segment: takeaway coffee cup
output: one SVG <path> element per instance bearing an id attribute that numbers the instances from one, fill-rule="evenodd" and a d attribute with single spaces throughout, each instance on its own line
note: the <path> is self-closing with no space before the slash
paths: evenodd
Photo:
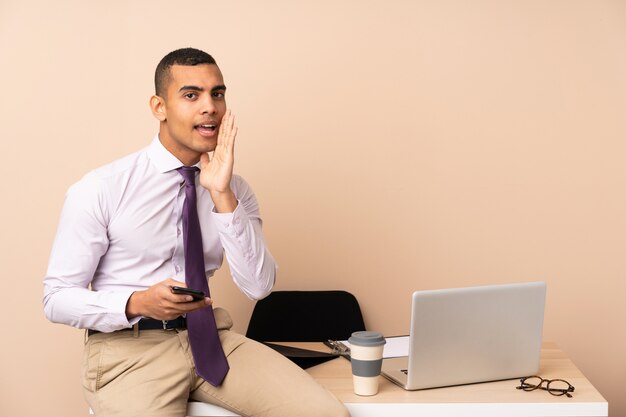
<path id="1" fill-rule="evenodd" d="M 353 332 L 349 340 L 354 389 L 355 394 L 366 396 L 375 395 L 378 391 L 378 381 L 381 370 L 384 345 L 386 341 L 381 333 L 370 331 Z"/>

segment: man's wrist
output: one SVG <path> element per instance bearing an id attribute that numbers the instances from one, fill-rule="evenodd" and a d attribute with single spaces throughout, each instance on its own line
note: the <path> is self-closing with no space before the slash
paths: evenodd
<path id="1" fill-rule="evenodd" d="M 214 192 L 210 191 L 211 197 L 215 206 L 215 211 L 218 213 L 232 213 L 236 208 L 238 204 L 236 197 L 232 191 L 224 192 Z"/>
<path id="2" fill-rule="evenodd" d="M 142 315 L 141 311 L 143 310 L 141 308 L 143 296 L 144 291 L 136 291 L 131 294 L 128 300 L 126 306 L 126 317 L 130 320 L 134 318 Z"/>

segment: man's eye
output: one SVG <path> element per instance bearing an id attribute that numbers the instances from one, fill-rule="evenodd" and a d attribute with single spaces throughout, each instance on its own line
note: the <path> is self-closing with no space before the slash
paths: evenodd
<path id="1" fill-rule="evenodd" d="M 197 94 L 195 93 L 186 93 L 184 97 L 188 99 L 195 99 L 197 96 Z"/>
<path id="2" fill-rule="evenodd" d="M 223 98 L 225 94 L 222 92 L 214 92 L 213 95 L 214 98 Z"/>

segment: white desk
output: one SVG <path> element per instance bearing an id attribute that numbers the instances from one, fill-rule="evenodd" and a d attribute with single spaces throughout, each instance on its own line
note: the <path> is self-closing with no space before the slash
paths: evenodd
<path id="1" fill-rule="evenodd" d="M 560 349 L 554 343 L 544 343 L 542 350 L 539 376 L 549 379 L 561 378 L 569 381 L 575 388 L 572 399 L 565 396 L 556 397 L 543 390 L 525 392 L 514 388 L 519 385 L 519 380 L 514 380 L 417 391 L 406 391 L 380 376 L 380 389 L 377 395 L 370 397 L 363 397 L 355 395 L 352 390 L 350 362 L 342 358 L 338 358 L 307 370 L 318 382 L 336 395 L 346 406 L 353 417 L 412 417 L 416 416 L 439 417 L 608 417 L 608 403 Z M 190 402 L 188 409 L 188 416 L 238 416 L 226 410 L 209 404 Z M 321 343 L 289 343 L 293 346 L 328 351 Z"/>

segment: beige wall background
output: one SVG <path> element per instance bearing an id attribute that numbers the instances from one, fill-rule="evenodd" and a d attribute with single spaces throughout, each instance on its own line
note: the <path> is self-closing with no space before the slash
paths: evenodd
<path id="1" fill-rule="evenodd" d="M 158 128 L 147 107 L 155 65 L 164 54 L 181 46 L 195 46 L 214 54 L 225 75 L 230 104 L 239 122 L 236 170 L 251 182 L 262 205 L 266 237 L 281 267 L 276 289 L 347 289 L 359 298 L 368 327 L 390 335 L 408 332 L 410 294 L 413 290 L 539 280 L 548 282 L 544 339 L 557 342 L 609 401 L 611 416 L 626 415 L 625 303 L 626 193 L 626 2 L 605 0 L 519 1 L 508 0 L 330 1 L 56 1 L 0 0 L 0 137 L 2 160 L 2 231 L 0 238 L 4 285 L 0 295 L 2 328 L 0 394 L 1 416 L 86 416 L 79 380 L 83 332 L 47 322 L 41 309 L 42 282 L 65 190 L 89 170 L 147 145 Z M 224 270 L 211 282 L 216 304 L 229 308 L 243 333 L 254 303 L 240 295 Z"/>

